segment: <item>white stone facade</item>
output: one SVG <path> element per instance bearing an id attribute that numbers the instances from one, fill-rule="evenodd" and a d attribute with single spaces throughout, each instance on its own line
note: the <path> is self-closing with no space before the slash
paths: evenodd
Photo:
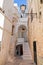
<path id="1" fill-rule="evenodd" d="M 18 14 L 18 10 L 14 5 L 13 0 L 8 1 L 10 0 L 0 0 L 0 31 L 1 29 L 0 34 L 2 31 L 3 34 L 1 36 L 2 39 L 1 40 L 2 45 L 1 43 L 0 57 L 0 65 L 5 65 L 5 64 L 8 59 L 8 58 L 10 51 L 11 41 L 11 37 L 13 39 L 11 33 L 12 35 L 12 28 L 13 22 L 17 22 L 19 17 Z M 11 42 L 13 43 L 15 41 Z"/>

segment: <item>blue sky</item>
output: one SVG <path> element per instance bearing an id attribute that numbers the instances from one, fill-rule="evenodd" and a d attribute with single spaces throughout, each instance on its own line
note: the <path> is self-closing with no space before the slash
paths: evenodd
<path id="1" fill-rule="evenodd" d="M 27 1 L 26 3 L 26 0 L 14 0 L 14 2 L 18 4 L 18 6 L 22 5 L 22 4 L 26 5 Z"/>

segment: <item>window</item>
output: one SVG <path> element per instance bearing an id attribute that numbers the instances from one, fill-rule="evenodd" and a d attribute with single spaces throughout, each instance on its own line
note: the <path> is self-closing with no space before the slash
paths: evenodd
<path id="1" fill-rule="evenodd" d="M 14 25 L 12 25 L 12 34 L 13 36 L 14 26 Z"/>
<path id="2" fill-rule="evenodd" d="M 39 12 L 39 15 L 41 15 L 41 12 Z"/>
<path id="3" fill-rule="evenodd" d="M 40 3 L 43 4 L 43 0 L 40 0 Z"/>
<path id="4" fill-rule="evenodd" d="M 39 15 L 39 17 L 40 19 L 42 14 L 40 10 Z"/>
<path id="5" fill-rule="evenodd" d="M 21 17 L 22 19 L 22 14 Z"/>

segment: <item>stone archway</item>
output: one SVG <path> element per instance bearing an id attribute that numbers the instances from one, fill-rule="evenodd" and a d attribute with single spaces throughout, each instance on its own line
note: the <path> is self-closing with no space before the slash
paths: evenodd
<path id="1" fill-rule="evenodd" d="M 22 25 L 21 24 L 18 28 L 18 38 L 24 38 L 26 42 L 27 38 L 27 35 L 26 37 L 27 32 L 26 29 L 27 31 L 26 26 Z"/>
<path id="2" fill-rule="evenodd" d="M 27 41 L 27 31 L 26 26 L 22 25 L 21 24 L 18 28 L 18 38 L 24 38 L 25 41 Z"/>
<path id="3" fill-rule="evenodd" d="M 23 55 L 23 45 L 21 44 L 17 45 L 16 46 L 16 55 L 21 56 Z"/>

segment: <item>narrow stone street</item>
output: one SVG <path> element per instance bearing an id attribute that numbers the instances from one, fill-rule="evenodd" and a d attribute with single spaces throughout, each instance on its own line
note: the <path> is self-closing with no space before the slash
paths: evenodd
<path id="1" fill-rule="evenodd" d="M 0 65 L 43 65 L 43 0 L 0 0 Z"/>
<path id="2" fill-rule="evenodd" d="M 16 56 L 12 57 L 12 55 L 8 57 L 8 61 L 7 61 L 6 65 L 35 65 L 32 58 L 30 49 L 28 43 L 29 42 L 24 42 L 23 46 L 24 48 L 23 52 L 24 50 L 23 56 Z M 19 39 L 19 41 L 20 41 L 20 40 Z M 21 41 L 21 43 L 22 43 L 22 42 Z"/>
<path id="3" fill-rule="evenodd" d="M 24 60 L 21 58 L 15 57 L 13 58 L 8 60 L 6 64 L 7 65 L 35 65 L 32 60 Z"/>

